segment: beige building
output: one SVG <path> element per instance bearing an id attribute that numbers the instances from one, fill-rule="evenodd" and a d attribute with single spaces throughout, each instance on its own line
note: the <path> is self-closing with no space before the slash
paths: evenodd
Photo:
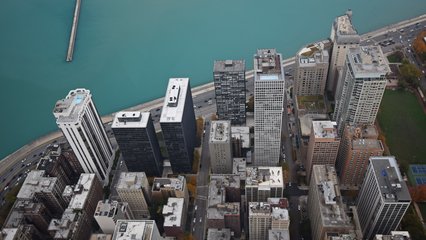
<path id="1" fill-rule="evenodd" d="M 246 202 L 266 202 L 268 198 L 279 198 L 283 197 L 284 183 L 282 169 L 281 167 L 246 167 L 246 182 L 245 186 L 246 198 Z"/>
<path id="2" fill-rule="evenodd" d="M 211 123 L 209 145 L 211 168 L 212 173 L 217 174 L 232 174 L 232 165 L 231 138 L 231 121 L 220 121 L 212 121 Z"/>
<path id="3" fill-rule="evenodd" d="M 312 127 L 311 134 L 309 140 L 306 166 L 308 179 L 310 179 L 311 174 L 311 170 L 314 165 L 329 165 L 334 166 L 336 160 L 340 142 L 340 138 L 338 137 L 337 128 L 336 122 L 328 121 L 312 121 Z"/>
<path id="4" fill-rule="evenodd" d="M 356 215 L 356 211 L 352 211 L 353 217 L 352 219 L 347 212 L 349 212 L 345 205 L 343 204 L 338 183 L 336 172 L 334 166 L 318 165 L 314 165 L 312 171 L 312 175 L 310 183 L 310 189 L 308 197 L 308 212 L 311 223 L 312 233 L 313 240 L 319 240 L 328 239 L 329 236 L 339 234 L 346 234 L 356 232 L 356 226 L 359 226 L 358 219 Z"/>
<path id="5" fill-rule="evenodd" d="M 127 202 L 134 218 L 137 219 L 149 219 L 150 216 L 147 202 L 150 202 L 151 194 L 151 190 L 149 186 L 148 180 L 144 172 L 122 172 L 118 181 L 116 188 L 118 194 L 122 202 Z"/>
<path id="6" fill-rule="evenodd" d="M 383 145 L 381 141 L 377 140 L 378 136 L 378 132 L 374 125 L 360 127 L 346 126 L 341 142 L 336 165 L 339 174 L 341 186 L 343 188 L 359 188 L 364 178 L 368 165 L 369 158 L 372 156 L 382 156 L 384 151 Z"/>
<path id="7" fill-rule="evenodd" d="M 288 211 L 284 206 L 280 206 L 275 203 L 275 200 L 281 200 L 279 199 L 268 199 L 268 202 L 249 202 L 248 205 L 249 231 L 249 240 L 261 240 L 268 239 L 270 229 L 271 230 L 288 230 L 290 222 Z"/>
<path id="8" fill-rule="evenodd" d="M 296 96 L 305 96 L 320 95 L 324 95 L 324 93 L 327 77 L 329 62 L 329 53 L 325 48 L 324 43 L 321 42 L 317 43 L 311 44 L 301 49 L 296 55 L 296 66 L 294 79 L 295 87 L 295 92 Z"/>
<path id="9" fill-rule="evenodd" d="M 160 234 L 157 226 L 154 220 L 119 220 L 116 225 L 112 240 L 126 240 L 133 239 L 154 240 L 162 240 L 164 239 Z"/>
<path id="10" fill-rule="evenodd" d="M 179 175 L 178 177 L 174 178 L 154 178 L 152 189 L 152 200 L 156 202 L 161 202 L 166 203 L 169 197 L 181 198 L 185 198 L 185 203 L 188 203 L 189 199 L 189 195 L 187 187 L 186 180 L 184 176 Z"/>

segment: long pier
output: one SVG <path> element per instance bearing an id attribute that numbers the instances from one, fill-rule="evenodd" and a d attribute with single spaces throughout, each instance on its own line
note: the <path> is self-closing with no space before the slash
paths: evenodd
<path id="1" fill-rule="evenodd" d="M 73 22 L 70 35 L 69 44 L 66 59 L 67 62 L 71 62 L 73 58 L 74 49 L 75 45 L 75 41 L 77 32 L 78 23 L 80 12 L 81 4 L 81 0 L 76 0 L 75 11 L 74 10 Z"/>

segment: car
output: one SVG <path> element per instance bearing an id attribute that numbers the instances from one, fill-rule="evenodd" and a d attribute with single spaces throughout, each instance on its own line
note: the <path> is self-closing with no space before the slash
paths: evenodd
<path id="1" fill-rule="evenodd" d="M 194 224 L 196 222 L 196 218 L 194 218 L 193 221 Z"/>
<path id="2" fill-rule="evenodd" d="M 195 232 L 195 227 L 193 227 L 192 231 Z"/>
<path id="3" fill-rule="evenodd" d="M 196 211 L 197 210 L 197 206 L 196 204 L 194 210 Z"/>
<path id="4" fill-rule="evenodd" d="M 199 222 L 201 223 L 202 222 L 202 218 L 200 216 Z"/>
<path id="5" fill-rule="evenodd" d="M 5 192 L 9 187 L 10 186 L 6 186 L 4 189 Z"/>
<path id="6" fill-rule="evenodd" d="M 300 205 L 298 205 L 298 209 L 300 212 L 301 208 Z"/>
<path id="7" fill-rule="evenodd" d="M 22 168 L 26 166 L 26 164 L 22 164 L 21 167 Z"/>

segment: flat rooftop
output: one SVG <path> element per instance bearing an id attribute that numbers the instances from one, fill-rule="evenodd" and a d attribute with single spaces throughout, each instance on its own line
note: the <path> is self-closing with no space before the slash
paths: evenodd
<path id="1" fill-rule="evenodd" d="M 254 56 L 254 69 L 257 76 L 255 80 L 284 80 L 282 61 L 282 55 L 275 50 L 277 49 L 258 49 L 256 54 Z"/>
<path id="2" fill-rule="evenodd" d="M 238 202 L 225 202 L 213 206 L 209 206 L 207 210 L 207 219 L 213 219 L 211 220 L 218 219 L 224 219 L 225 215 L 239 215 L 240 213 L 240 203 Z"/>
<path id="3" fill-rule="evenodd" d="M 268 240 L 290 240 L 290 237 L 289 230 L 276 230 L 278 229 L 273 230 L 269 229 L 268 232 Z"/>
<path id="4" fill-rule="evenodd" d="M 334 31 L 335 35 L 334 37 L 337 43 L 340 44 L 360 43 L 360 36 L 359 36 L 357 31 L 354 27 L 352 23 L 351 17 L 347 14 L 340 16 L 336 18 L 333 24 Z"/>
<path id="5" fill-rule="evenodd" d="M 261 202 L 249 202 L 249 212 L 248 210 L 249 216 L 260 215 L 266 215 L 270 216 L 271 214 L 271 206 L 269 203 Z"/>
<path id="6" fill-rule="evenodd" d="M 338 184 L 337 175 L 334 166 L 318 165 L 314 165 L 312 175 L 314 183 L 317 188 L 318 197 L 319 199 L 315 200 L 318 202 L 321 219 L 324 227 L 331 227 L 335 226 L 342 227 L 355 228 L 351 220 L 347 214 L 346 215 L 345 207 L 341 199 L 340 189 Z"/>
<path id="7" fill-rule="evenodd" d="M 231 135 L 231 125 L 230 121 L 218 120 L 220 121 L 212 121 L 211 123 L 210 136 L 209 142 L 212 143 L 217 143 L 224 142 L 222 143 L 230 142 L 231 139 L 229 138 Z"/>
<path id="8" fill-rule="evenodd" d="M 112 240 L 149 240 L 153 239 L 152 236 L 154 229 L 157 228 L 154 220 L 118 220 L 115 227 L 114 234 Z"/>
<path id="9" fill-rule="evenodd" d="M 163 209 L 162 214 L 164 217 L 164 222 L 163 226 L 166 227 L 180 227 L 186 224 L 182 222 L 183 218 L 184 204 L 184 199 L 182 198 L 177 198 L 169 197 L 168 200 L 167 204 L 163 206 Z"/>
<path id="10" fill-rule="evenodd" d="M 153 184 L 152 191 L 159 191 L 164 188 L 177 190 L 180 191 L 184 191 L 186 181 L 184 176 L 179 176 L 176 178 L 154 178 Z"/>
<path id="11" fill-rule="evenodd" d="M 352 67 L 355 78 L 383 78 L 386 74 L 390 73 L 390 69 L 387 61 L 382 52 L 381 47 L 377 46 L 360 46 L 362 47 L 352 48 L 349 49 L 347 57 Z"/>
<path id="12" fill-rule="evenodd" d="M 306 110 L 310 112 L 314 111 L 317 112 L 321 112 L 325 111 L 325 109 L 324 96 L 320 95 L 310 95 L 306 96 L 296 96 L 297 102 L 297 106 L 299 110 Z"/>
<path id="13" fill-rule="evenodd" d="M 264 188 L 275 187 L 284 187 L 284 183 L 283 179 L 282 168 L 280 167 L 247 167 L 246 170 L 247 175 L 246 178 L 246 187 L 251 186 L 266 187 Z"/>
<path id="14" fill-rule="evenodd" d="M 68 206 L 68 208 L 75 209 L 83 209 L 88 198 L 89 193 L 92 189 L 94 179 L 95 181 L 96 175 L 94 174 L 85 173 L 81 174 L 79 179 L 74 189 L 74 194 Z"/>
<path id="15" fill-rule="evenodd" d="M 298 58 L 298 63 L 299 67 L 314 67 L 318 64 L 328 64 L 329 62 L 329 54 L 327 50 L 325 48 L 324 43 L 320 42 L 319 42 L 312 44 L 308 45 L 300 50 L 297 54 Z"/>
<path id="16" fill-rule="evenodd" d="M 145 186 L 145 182 L 147 182 L 148 181 L 146 176 L 144 172 L 121 172 L 119 179 L 116 186 L 116 189 L 140 189 Z"/>
<path id="17" fill-rule="evenodd" d="M 112 238 L 112 234 L 92 234 L 89 240 L 111 240 Z"/>
<path id="18" fill-rule="evenodd" d="M 213 71 L 216 72 L 244 72 L 245 74 L 245 60 L 218 60 L 214 61 L 214 67 Z"/>
<path id="19" fill-rule="evenodd" d="M 94 216 L 106 216 L 110 218 L 113 218 L 118 212 L 118 211 L 122 205 L 122 203 L 120 203 L 117 201 L 110 201 L 107 199 L 108 200 L 103 200 L 99 201 L 95 210 Z"/>
<path id="20" fill-rule="evenodd" d="M 71 239 L 72 234 L 75 227 L 80 216 L 80 213 L 75 212 L 71 209 L 67 208 L 64 212 L 61 218 L 62 219 L 52 219 L 48 227 L 48 231 L 50 232 L 54 232 L 55 233 L 54 237 L 60 239 Z"/>
<path id="21" fill-rule="evenodd" d="M 18 199 L 32 199 L 35 193 L 38 192 L 52 192 L 58 180 L 56 177 L 44 177 L 46 171 L 42 170 L 34 170 L 29 172 L 17 196 Z"/>
<path id="22" fill-rule="evenodd" d="M 211 175 L 210 176 L 209 191 L 208 202 L 208 206 L 215 206 L 219 204 L 225 203 L 226 197 L 226 193 L 225 188 L 228 187 L 239 189 L 240 187 L 240 180 L 239 175 L 227 174 L 213 174 Z"/>
<path id="23" fill-rule="evenodd" d="M 121 111 L 116 114 L 114 118 L 113 122 L 111 126 L 113 128 L 146 128 L 150 117 L 150 113 L 148 112 L 138 112 L 140 111 L 131 112 Z"/>
<path id="24" fill-rule="evenodd" d="M 302 135 L 302 137 L 309 137 L 311 133 L 312 125 L 312 121 L 319 120 L 325 120 L 329 119 L 327 114 L 306 114 L 302 116 L 299 115 L 300 124 Z"/>
<path id="25" fill-rule="evenodd" d="M 164 99 L 164 101 L 160 119 L 160 123 L 167 122 L 181 122 L 184 110 L 186 97 L 189 86 L 189 78 L 170 78 Z M 188 106 L 191 107 L 193 106 Z"/>
<path id="26" fill-rule="evenodd" d="M 411 199 L 406 183 L 404 182 L 398 167 L 395 157 L 391 156 L 381 157 L 370 157 L 370 165 L 371 163 L 378 183 L 382 198 L 386 202 L 410 202 Z"/>
<path id="27" fill-rule="evenodd" d="M 1 233 L 0 235 L 2 240 L 12 240 L 19 239 L 18 236 L 18 228 L 3 228 L 0 233 Z"/>
<path id="28" fill-rule="evenodd" d="M 250 148 L 250 128 L 248 127 L 231 126 L 231 134 L 232 138 L 236 139 L 240 139 L 242 143 L 242 147 L 245 148 Z"/>
<path id="29" fill-rule="evenodd" d="M 82 88 L 78 88 L 74 90 L 71 90 L 65 98 L 57 101 L 53 110 L 53 113 L 57 120 L 57 123 L 75 122 L 79 120 L 80 116 L 84 113 L 84 110 L 88 103 L 91 99 L 91 94 L 89 90 Z"/>
<path id="30" fill-rule="evenodd" d="M 354 150 L 373 149 L 380 149 L 383 151 L 384 149 L 382 144 L 380 140 L 372 139 L 358 139 L 352 141 L 352 149 Z"/>
<path id="31" fill-rule="evenodd" d="M 332 121 L 312 121 L 312 131 L 314 131 L 315 138 L 324 139 L 332 139 L 334 140 L 339 138 L 338 136 L 337 127 L 337 123 Z"/>
<path id="32" fill-rule="evenodd" d="M 246 179 L 246 165 L 247 163 L 246 158 L 233 158 L 233 174 L 239 175 L 241 180 L 245 181 Z"/>
<path id="33" fill-rule="evenodd" d="M 379 135 L 378 132 L 377 128 L 373 125 L 368 125 L 370 126 L 355 127 L 357 126 L 346 126 L 346 131 L 353 136 L 354 139 L 364 138 L 362 139 L 377 139 Z"/>
<path id="34" fill-rule="evenodd" d="M 230 240 L 231 238 L 231 230 L 227 228 L 220 229 L 212 228 L 208 228 L 207 235 L 207 240 Z"/>

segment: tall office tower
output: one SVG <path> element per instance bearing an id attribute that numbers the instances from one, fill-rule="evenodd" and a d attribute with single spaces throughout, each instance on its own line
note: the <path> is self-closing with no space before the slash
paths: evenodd
<path id="1" fill-rule="evenodd" d="M 152 189 L 152 200 L 156 202 L 167 202 L 168 197 L 180 198 L 184 198 L 187 204 L 189 200 L 189 193 L 187 187 L 186 180 L 184 176 L 179 176 L 176 178 L 154 178 Z"/>
<path id="2" fill-rule="evenodd" d="M 116 190 L 122 202 L 127 202 L 133 215 L 134 219 L 148 219 L 150 216 L 148 205 L 151 199 L 151 192 L 147 177 L 144 172 L 122 172 L 116 186 Z"/>
<path id="3" fill-rule="evenodd" d="M 126 240 L 133 239 L 154 240 L 162 240 L 164 239 L 160 234 L 157 226 L 154 220 L 119 220 L 116 225 L 112 240 Z"/>
<path id="4" fill-rule="evenodd" d="M 111 169 L 114 156 L 114 152 L 109 139 L 107 135 L 100 117 L 92 100 L 90 90 L 79 88 L 70 91 L 66 98 L 57 101 L 53 113 L 56 119 L 56 123 L 63 133 L 78 159 L 82 167 L 86 173 L 95 173 L 105 186 L 108 185 L 109 177 L 109 173 Z"/>
<path id="5" fill-rule="evenodd" d="M 359 188 L 363 180 L 368 164 L 369 158 L 372 156 L 382 156 L 384 151 L 383 143 L 378 139 L 378 132 L 374 125 L 357 127 L 353 126 L 346 126 L 340 145 L 336 166 L 340 179 L 341 188 Z"/>
<path id="6" fill-rule="evenodd" d="M 337 132 L 337 126 L 335 122 L 329 121 L 312 121 L 312 127 L 311 134 L 309 140 L 308 146 L 306 167 L 308 179 L 309 181 L 311 174 L 311 172 L 313 165 L 329 165 L 334 166 L 336 161 L 337 156 L 340 142 L 340 139 Z"/>
<path id="7" fill-rule="evenodd" d="M 278 164 L 281 150 L 281 139 L 283 111 L 285 100 L 285 87 L 284 72 L 282 64 L 282 55 L 274 49 L 259 49 L 254 57 L 254 118 L 255 124 L 254 129 L 255 133 L 254 160 L 254 164 L 258 166 L 275 166 Z"/>
<path id="8" fill-rule="evenodd" d="M 347 53 L 348 49 L 351 48 L 358 47 L 360 42 L 360 37 L 358 33 L 352 24 L 352 13 L 349 9 L 345 15 L 339 16 L 335 19 L 332 25 L 330 38 L 333 44 L 332 48 L 332 52 L 328 75 L 327 86 L 327 91 L 331 93 L 336 99 L 337 97 L 336 90 L 340 84 L 339 75 L 344 67 Z"/>
<path id="9" fill-rule="evenodd" d="M 324 95 L 324 93 L 327 77 L 329 62 L 329 53 L 325 48 L 324 43 L 320 42 L 319 43 L 311 44 L 301 49 L 296 55 L 296 62 L 294 82 L 295 84 L 295 96 L 305 96 Z"/>
<path id="10" fill-rule="evenodd" d="M 157 138 L 156 132 L 149 112 L 120 112 L 115 115 L 114 121 L 111 126 L 129 172 L 145 172 L 147 176 L 162 176 L 163 165 L 161 157 L 160 147 Z"/>
<path id="11" fill-rule="evenodd" d="M 314 240 L 330 239 L 328 237 L 340 234 L 350 233 L 355 231 L 355 224 L 353 220 L 346 212 L 345 206 L 342 201 L 336 173 L 334 166 L 318 165 L 314 165 L 312 171 L 312 176 L 311 178 L 308 199 L 308 208 L 309 218 L 311 222 L 312 230 L 312 236 Z"/>
<path id="12" fill-rule="evenodd" d="M 173 173 L 190 173 L 192 170 L 192 166 L 194 151 L 196 136 L 196 129 L 194 109 L 189 79 L 187 78 L 171 78 L 169 81 L 167 90 L 161 115 L 160 122 L 165 144 L 168 152 Z"/>
<path id="13" fill-rule="evenodd" d="M 387 81 L 386 76 L 390 71 L 389 67 L 380 47 L 374 46 L 367 46 L 363 47 L 352 48 L 348 50 L 344 72 L 342 76 L 342 83 L 336 94 L 336 102 L 334 116 L 338 126 L 340 136 L 343 132 L 345 125 L 348 124 L 352 126 L 357 125 L 370 125 L 374 124 L 375 120 L 385 89 Z"/>
<path id="14" fill-rule="evenodd" d="M 266 202 L 268 198 L 282 198 L 283 196 L 284 185 L 282 169 L 281 167 L 246 167 L 246 181 L 245 188 L 246 198 L 246 202 Z"/>
<path id="15" fill-rule="evenodd" d="M 121 219 L 125 220 L 126 219 L 133 219 L 130 212 L 128 208 L 128 204 L 125 202 L 110 201 L 109 199 L 103 200 L 99 201 L 94 214 L 95 219 L 104 234 L 113 234 L 117 220 Z"/>
<path id="16" fill-rule="evenodd" d="M 209 144 L 211 167 L 212 173 L 217 174 L 232 174 L 232 163 L 231 140 L 231 121 L 212 121 L 211 124 Z"/>
<path id="17" fill-rule="evenodd" d="M 164 229 L 164 232 L 167 237 L 173 237 L 176 239 L 184 239 L 186 219 L 188 214 L 187 211 L 187 204 L 183 198 L 169 198 L 166 205 L 163 206 L 162 216 L 164 217 L 164 221 L 163 225 Z"/>
<path id="18" fill-rule="evenodd" d="M 215 92 L 217 111 L 218 118 L 221 120 L 230 120 L 232 125 L 244 125 L 246 121 L 246 94 L 245 71 L 245 60 L 227 60 L 223 61 L 214 61 L 214 71 L 213 75 L 214 79 Z"/>
<path id="19" fill-rule="evenodd" d="M 395 157 L 389 156 L 387 157 L 371 157 L 369 163 L 365 177 L 358 195 L 357 204 L 358 214 L 364 239 L 372 239 L 377 234 L 388 234 L 392 231 L 396 230 L 411 202 L 411 198 L 407 186 L 402 177 L 397 164 Z"/>
<path id="20" fill-rule="evenodd" d="M 32 170 L 34 171 L 29 172 L 19 192 L 16 196 L 18 200 L 25 200 L 38 202 L 42 202 L 52 214 L 55 218 L 61 215 L 67 206 L 68 202 L 63 199 L 62 195 L 65 185 L 55 177 L 45 177 L 45 171 L 36 171 Z"/>

